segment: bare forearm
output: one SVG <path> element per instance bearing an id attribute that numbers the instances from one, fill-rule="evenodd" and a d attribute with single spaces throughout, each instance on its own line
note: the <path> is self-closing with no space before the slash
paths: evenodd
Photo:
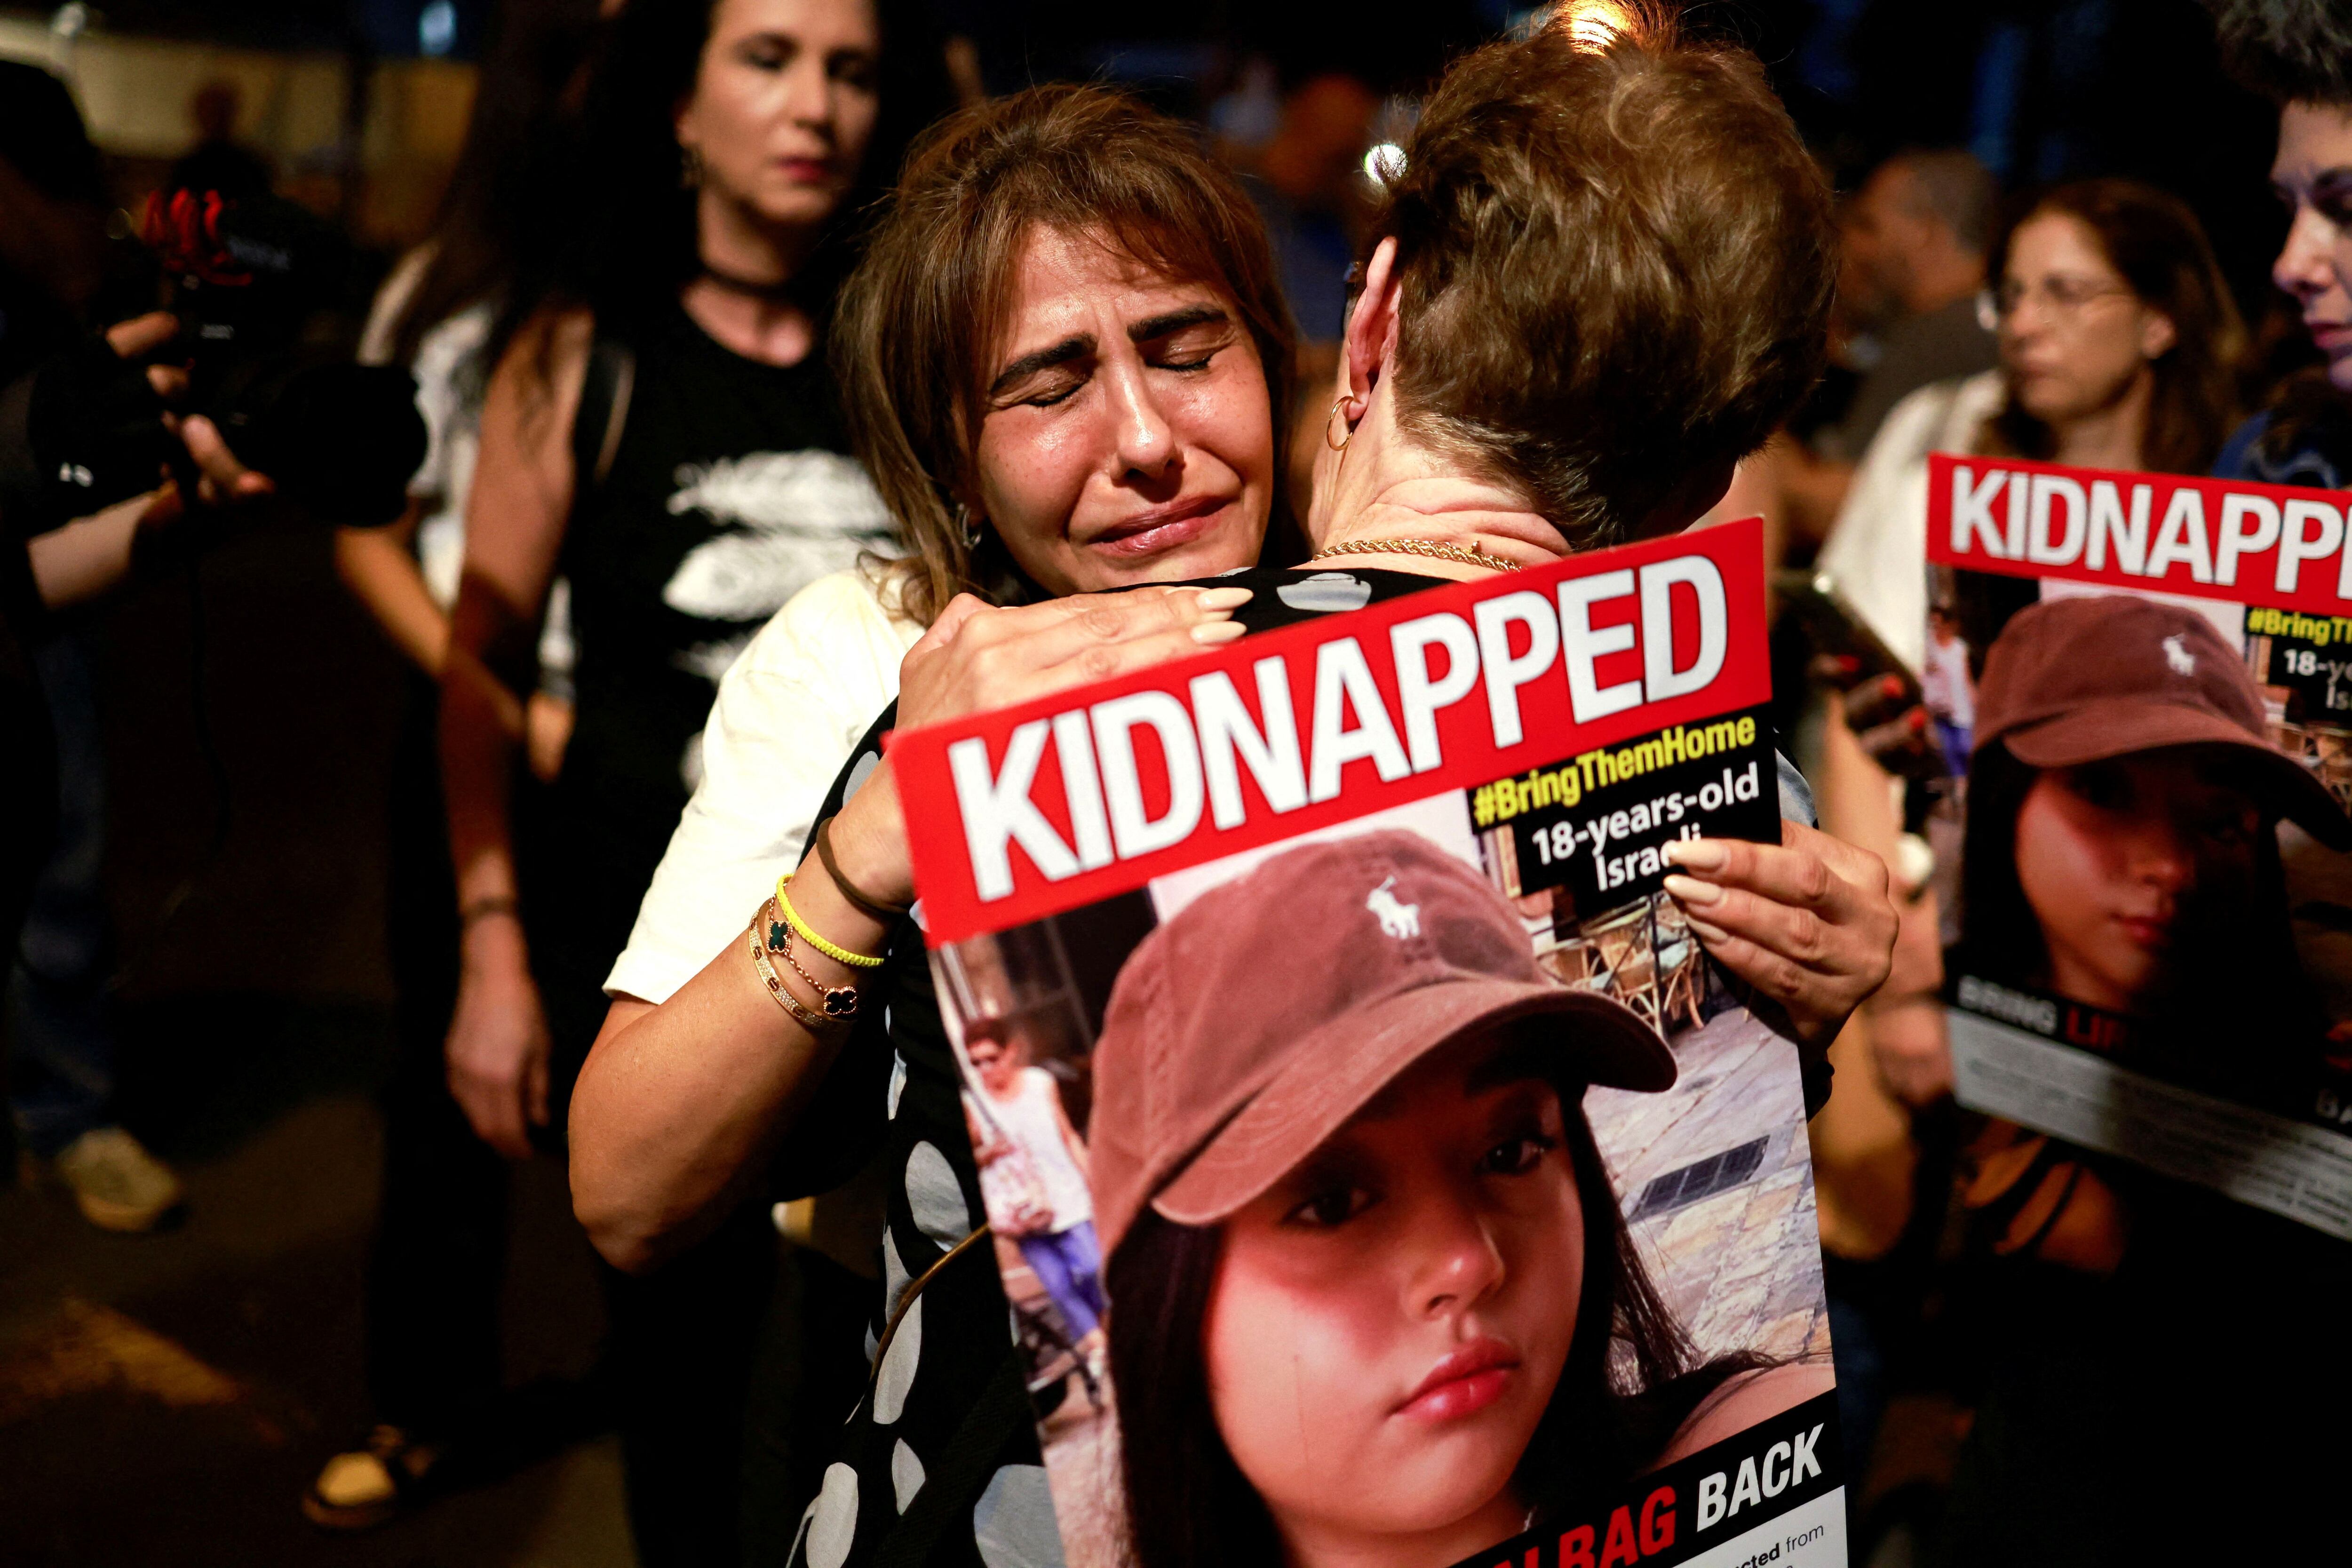
<path id="1" fill-rule="evenodd" d="M 142 494 L 34 538 L 26 545 L 34 576 L 42 602 L 52 609 L 62 609 L 95 599 L 123 581 L 131 573 L 142 520 L 154 498 Z"/>
<path id="2" fill-rule="evenodd" d="M 838 1036 L 820 1041 L 769 997 L 741 942 L 732 942 L 670 1000 L 657 1007 L 630 997 L 617 1000 L 583 1068 L 571 1105 L 571 1179 L 576 1215 L 601 1253 L 616 1267 L 632 1271 L 649 1268 L 693 1240 L 749 1185 L 828 1069 L 838 1049 Z"/>
<path id="3" fill-rule="evenodd" d="M 440 676 L 449 641 L 448 619 L 435 602 L 398 530 L 341 529 L 336 536 L 336 560 L 341 577 L 404 654 L 428 675 Z"/>
<path id="4" fill-rule="evenodd" d="M 470 656 L 455 649 L 444 673 L 439 732 L 445 799 L 460 907 L 517 897 L 508 798 L 521 708 Z"/>
<path id="5" fill-rule="evenodd" d="M 721 950 L 687 985 L 657 1008 L 632 1000 L 615 1004 L 574 1088 L 571 1125 L 572 1173 L 576 1214 L 604 1257 L 625 1270 L 648 1268 L 727 1212 L 726 1199 L 743 1192 L 792 1126 L 835 1058 L 845 1029 L 811 1031 L 771 995 L 741 938 Z M 790 896 L 802 921 L 851 952 L 879 954 L 891 933 L 845 900 L 816 858 L 809 858 L 792 879 Z M 803 942 L 794 944 L 795 965 L 775 964 L 803 1006 L 816 1000 L 793 969 L 806 969 L 828 986 L 856 986 L 868 1007 L 876 969 L 846 967 Z"/>

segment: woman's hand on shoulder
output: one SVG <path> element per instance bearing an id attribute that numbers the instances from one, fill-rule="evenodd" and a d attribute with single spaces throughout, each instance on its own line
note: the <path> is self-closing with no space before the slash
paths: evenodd
<path id="1" fill-rule="evenodd" d="M 1236 638 L 1245 630 L 1231 616 L 1250 595 L 1249 589 L 1150 586 L 1116 594 L 1076 595 L 1024 606 L 996 607 L 967 594 L 956 596 L 902 660 L 898 727 L 913 729 L 1021 702 L 1160 663 Z M 912 879 L 892 771 L 886 758 L 836 817 L 831 841 L 842 869 L 873 898 L 902 904 L 913 898 Z"/>
<path id="2" fill-rule="evenodd" d="M 1834 1037 L 1856 1007 L 1887 980 L 1898 926 L 1886 866 L 1877 856 L 1803 825 L 1783 820 L 1781 846 L 1731 839 L 1696 839 L 1669 843 L 1664 853 L 1680 869 L 1665 880 L 1710 955 L 1785 1008 L 1803 1044 L 1822 1046 Z"/>
<path id="3" fill-rule="evenodd" d="M 1022 606 L 994 607 L 967 594 L 956 596 L 902 663 L 900 721 L 910 728 L 1018 703 L 1155 665 L 1239 637 L 1245 629 L 1232 619 L 1234 610 L 1252 596 L 1249 589 L 1149 586 L 1118 593 L 1075 595 Z"/>

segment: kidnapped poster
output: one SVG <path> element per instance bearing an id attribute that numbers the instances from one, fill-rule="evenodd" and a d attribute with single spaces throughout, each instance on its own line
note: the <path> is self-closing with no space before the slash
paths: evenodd
<path id="1" fill-rule="evenodd" d="M 1427 593 L 1264 635 L 1174 665 L 894 741 L 926 925 L 1014 1336 L 1024 1355 L 1063 1559 L 1074 1568 L 1308 1561 L 1580 1568 L 1637 1563 L 1843 1563 L 1844 1506 L 1803 1101 L 1795 1051 L 1730 994 L 1660 883 L 1671 838 L 1779 836 L 1759 529 L 1750 522 Z"/>

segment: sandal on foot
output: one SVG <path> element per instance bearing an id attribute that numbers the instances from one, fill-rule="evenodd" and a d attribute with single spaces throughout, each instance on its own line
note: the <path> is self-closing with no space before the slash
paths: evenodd
<path id="1" fill-rule="evenodd" d="M 445 1452 L 439 1445 L 421 1443 L 410 1434 L 394 1426 L 378 1426 L 362 1448 L 336 1455 L 328 1461 L 302 1500 L 302 1511 L 314 1524 L 331 1531 L 356 1531 L 378 1527 L 428 1497 Z"/>

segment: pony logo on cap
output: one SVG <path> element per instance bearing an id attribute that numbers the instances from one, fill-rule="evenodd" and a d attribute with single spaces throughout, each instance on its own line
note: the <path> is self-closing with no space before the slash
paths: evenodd
<path id="1" fill-rule="evenodd" d="M 1368 895 L 1364 906 L 1377 916 L 1384 934 L 1395 939 L 1417 937 L 1420 933 L 1419 905 L 1400 903 L 1392 892 L 1395 878 L 1391 875 Z"/>
<path id="2" fill-rule="evenodd" d="M 2196 656 L 2185 649 L 2185 634 L 2174 634 L 2164 638 L 2161 645 L 2168 663 L 2175 672 L 2185 677 L 2194 674 L 2197 663 Z"/>

